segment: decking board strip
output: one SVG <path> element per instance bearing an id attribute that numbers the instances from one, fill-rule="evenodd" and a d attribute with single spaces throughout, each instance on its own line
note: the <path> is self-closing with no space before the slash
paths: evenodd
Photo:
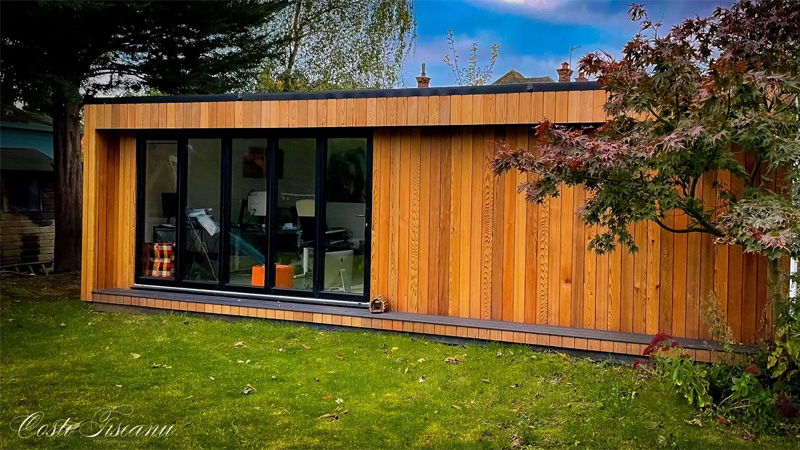
<path id="1" fill-rule="evenodd" d="M 458 335 L 458 328 L 485 330 L 511 336 L 510 341 L 522 342 L 520 337 L 513 338 L 515 333 L 552 336 L 550 338 L 560 338 L 562 343 L 582 342 L 589 340 L 644 346 L 648 344 L 653 337 L 646 334 L 626 333 L 514 322 L 400 312 L 389 312 L 381 314 L 371 314 L 364 308 L 281 301 L 262 300 L 249 298 L 206 295 L 143 289 L 114 289 L 94 290 L 94 302 L 144 306 L 149 305 L 137 305 L 133 302 L 124 303 L 122 299 L 137 298 L 156 301 L 156 308 L 203 312 L 211 306 L 214 314 L 221 314 L 256 317 L 270 317 L 266 314 L 248 313 L 248 309 L 272 311 L 296 314 L 325 315 L 350 318 L 351 326 L 355 326 L 354 319 L 382 321 L 388 323 L 386 327 L 371 327 L 376 328 L 403 330 L 403 323 L 421 324 L 425 330 L 428 325 L 442 328 L 443 332 L 424 331 L 425 334 Z M 715 342 L 699 339 L 686 339 L 678 339 L 684 348 L 699 350 L 721 350 L 721 346 Z M 169 308 L 158 301 L 180 302 L 178 308 Z M 741 346 L 737 349 L 742 352 L 749 352 L 753 350 L 752 346 Z M 193 304 L 208 305 L 202 308 L 191 308 Z M 396 327 L 391 323 L 396 322 L 400 325 Z M 185 301 L 187 307 L 181 307 Z M 295 318 L 290 320 L 305 321 Z M 416 331 L 416 325 L 411 326 Z M 276 313 L 276 318 L 281 316 Z"/>

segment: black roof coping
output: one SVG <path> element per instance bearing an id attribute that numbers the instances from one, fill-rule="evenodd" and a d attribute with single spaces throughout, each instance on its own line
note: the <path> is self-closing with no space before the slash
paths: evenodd
<path id="1" fill-rule="evenodd" d="M 376 89 L 341 91 L 298 92 L 282 93 L 257 93 L 197 95 L 163 96 L 125 97 L 111 97 L 87 98 L 84 104 L 119 104 L 142 103 L 183 103 L 206 102 L 256 101 L 333 99 L 356 98 L 409 97 L 443 96 L 448 95 L 493 94 L 511 93 L 573 91 L 596 90 L 601 89 L 595 80 L 585 82 L 565 82 L 512 84 L 473 86 L 419 88 L 387 89 Z"/>

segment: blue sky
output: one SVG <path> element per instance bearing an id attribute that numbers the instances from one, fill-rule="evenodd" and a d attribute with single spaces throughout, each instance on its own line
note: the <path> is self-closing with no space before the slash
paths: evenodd
<path id="1" fill-rule="evenodd" d="M 637 32 L 637 26 L 626 17 L 631 1 L 601 0 L 417 0 L 415 6 L 418 24 L 417 37 L 413 52 L 405 61 L 404 78 L 406 86 L 413 87 L 422 62 L 426 63 L 432 86 L 446 86 L 455 84 L 454 76 L 441 59 L 449 52 L 446 40 L 447 30 L 452 28 L 462 62 L 466 62 L 471 44 L 475 42 L 479 45 L 478 55 L 481 66 L 488 61 L 491 45 L 496 43 L 501 46 L 492 81 L 512 68 L 527 76 L 550 76 L 557 79 L 555 70 L 560 63 L 568 60 L 570 46 L 582 46 L 573 52 L 573 66 L 584 53 L 601 49 L 617 55 L 626 42 Z M 664 25 L 671 25 L 698 14 L 704 16 L 710 14 L 717 5 L 730 5 L 731 0 L 636 0 L 645 4 L 652 19 L 662 18 Z"/>

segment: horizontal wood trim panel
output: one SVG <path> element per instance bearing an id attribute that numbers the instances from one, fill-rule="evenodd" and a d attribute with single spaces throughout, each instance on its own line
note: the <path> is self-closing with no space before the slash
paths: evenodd
<path id="1" fill-rule="evenodd" d="M 588 333 L 581 330 L 559 327 L 517 324 L 487 320 L 473 320 L 429 315 L 397 313 L 371 314 L 362 308 L 356 308 L 285 302 L 275 302 L 242 298 L 234 298 L 132 289 L 109 289 L 92 292 L 91 302 L 126 306 L 221 315 L 340 325 L 344 326 L 488 340 L 572 349 L 624 354 L 639 356 L 651 337 L 627 333 L 601 332 Z M 691 357 L 707 361 L 719 347 L 713 342 L 697 340 L 683 340 L 682 344 Z M 750 351 L 750 347 L 740 347 L 741 351 Z"/>
<path id="2" fill-rule="evenodd" d="M 373 166 L 374 187 L 372 243 L 374 279 L 371 294 L 387 297 L 393 311 L 645 335 L 666 332 L 683 339 L 711 339 L 710 331 L 701 316 L 701 299 L 714 295 L 738 343 L 752 343 L 771 336 L 771 312 L 766 300 L 766 265 L 762 258 L 744 254 L 739 246 L 714 245 L 710 237 L 698 234 L 672 235 L 652 223 L 639 223 L 631 230 L 640 251 L 633 255 L 624 248 L 602 256 L 586 250 L 595 230 L 584 227 L 579 211 L 587 198 L 584 190 L 563 188 L 560 196 L 536 205 L 526 203 L 517 190 L 524 177 L 515 171 L 496 178 L 488 168 L 493 155 L 492 141 L 504 140 L 515 146 L 533 150 L 536 140 L 528 126 L 474 126 L 457 128 L 382 128 L 375 130 Z M 715 199 L 708 179 L 697 190 L 710 205 L 722 200 Z M 685 226 L 685 216 L 669 219 L 677 227 Z"/>
<path id="3" fill-rule="evenodd" d="M 546 118 L 561 123 L 585 124 L 606 122 L 607 117 L 602 107 L 607 95 L 601 90 L 429 96 L 253 101 L 235 101 L 176 103 L 91 104 L 85 106 L 86 114 L 92 114 L 95 119 L 92 125 L 97 129 L 278 128 L 380 127 L 415 126 L 535 124 Z"/>

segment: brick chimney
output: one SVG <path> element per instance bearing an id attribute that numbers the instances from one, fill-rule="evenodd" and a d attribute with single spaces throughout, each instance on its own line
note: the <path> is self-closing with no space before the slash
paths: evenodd
<path id="1" fill-rule="evenodd" d="M 567 62 L 563 62 L 560 69 L 556 69 L 559 76 L 558 81 L 561 82 L 571 82 L 571 75 L 575 72 L 569 68 L 569 64 Z"/>
<path id="2" fill-rule="evenodd" d="M 416 77 L 417 85 L 418 88 L 429 88 L 430 78 L 426 76 L 425 65 L 425 63 L 422 63 L 422 67 L 421 74 L 420 76 Z"/>
<path id="3" fill-rule="evenodd" d="M 578 77 L 575 78 L 575 81 L 578 82 L 584 82 L 588 81 L 588 79 L 583 72 L 580 72 Z"/>

